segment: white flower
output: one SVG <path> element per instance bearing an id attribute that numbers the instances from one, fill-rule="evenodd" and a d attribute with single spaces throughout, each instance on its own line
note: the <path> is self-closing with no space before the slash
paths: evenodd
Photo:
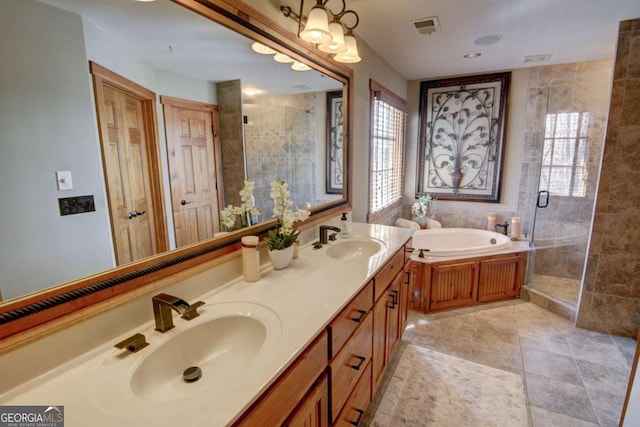
<path id="1" fill-rule="evenodd" d="M 244 181 L 244 187 L 239 193 L 242 202 L 241 206 L 235 207 L 231 205 L 228 206 L 221 211 L 221 224 L 228 229 L 232 229 L 236 222 L 237 216 L 247 215 L 253 217 L 261 214 L 261 209 L 255 206 L 254 197 L 253 192 L 255 188 L 255 183 L 249 179 Z"/>
<path id="2" fill-rule="evenodd" d="M 433 217 L 435 214 L 435 206 L 434 199 L 428 194 L 421 194 L 416 202 L 411 207 L 412 216 L 416 218 L 420 218 Z"/>
<path id="3" fill-rule="evenodd" d="M 277 219 L 281 228 L 280 229 L 280 233 L 288 235 L 295 231 L 293 225 L 295 222 L 304 220 L 310 216 L 310 212 L 303 209 L 298 209 L 292 210 L 289 208 L 293 205 L 293 201 L 290 198 L 290 194 L 287 183 L 280 178 L 270 183 L 271 187 L 270 197 L 274 200 L 273 217 Z"/>

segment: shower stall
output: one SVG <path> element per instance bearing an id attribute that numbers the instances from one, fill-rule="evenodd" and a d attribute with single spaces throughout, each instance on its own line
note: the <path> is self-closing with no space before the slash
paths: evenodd
<path id="1" fill-rule="evenodd" d="M 262 219 L 271 219 L 273 202 L 270 196 L 270 183 L 277 178 L 282 178 L 288 185 L 291 198 L 296 206 L 302 208 L 309 205 L 316 205 L 318 197 L 317 188 L 318 167 L 322 167 L 324 163 L 317 155 L 318 133 L 318 118 L 308 105 L 304 106 L 269 104 L 249 104 L 245 103 L 242 108 L 245 119 L 244 131 L 246 150 L 246 166 L 247 176 L 257 184 L 254 194 L 258 206 L 263 207 Z M 320 118 L 324 120 L 324 115 Z"/>
<path id="2" fill-rule="evenodd" d="M 574 313 L 580 297 L 582 278 L 586 259 L 597 191 L 599 171 L 605 135 L 610 92 L 612 65 L 610 61 L 595 62 L 535 68 L 531 70 L 527 119 L 531 159 L 527 192 L 529 227 L 535 250 L 530 258 L 526 285 L 540 295 L 572 309 Z"/>

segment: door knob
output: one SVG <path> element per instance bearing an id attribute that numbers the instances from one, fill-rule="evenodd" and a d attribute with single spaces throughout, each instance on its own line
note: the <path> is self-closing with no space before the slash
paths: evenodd
<path id="1" fill-rule="evenodd" d="M 182 199 L 180 203 L 183 207 L 184 206 L 187 204 L 193 203 L 191 202 L 187 202 L 187 201 L 183 199 L 183 201 Z"/>
<path id="2" fill-rule="evenodd" d="M 144 215 L 146 212 L 147 211 L 140 212 L 136 210 L 137 211 L 129 212 L 128 213 L 128 219 L 132 219 L 138 216 Z"/>

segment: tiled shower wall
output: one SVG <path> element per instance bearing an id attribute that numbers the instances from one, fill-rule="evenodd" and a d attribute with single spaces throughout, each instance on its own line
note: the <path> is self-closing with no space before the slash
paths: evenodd
<path id="1" fill-rule="evenodd" d="M 243 187 L 245 174 L 244 157 L 244 148 L 242 130 L 242 96 L 240 79 L 216 84 L 219 109 L 219 118 L 222 164 L 224 183 L 225 206 L 231 204 L 237 206 L 241 204 L 239 192 Z"/>
<path id="2" fill-rule="evenodd" d="M 577 322 L 577 326 L 611 333 L 632 336 L 640 323 L 640 185 L 640 110 L 640 19 L 621 21 L 614 70 L 613 86 L 596 210 Z"/>
<path id="3" fill-rule="evenodd" d="M 244 103 L 243 110 L 247 120 L 244 131 L 246 148 L 247 176 L 256 182 L 255 196 L 257 205 L 263 209 L 261 220 L 270 219 L 272 215 L 273 203 L 270 197 L 270 183 L 279 177 L 287 182 L 295 206 L 303 208 L 308 204 L 317 205 L 316 180 L 318 175 L 317 168 L 322 166 L 316 160 L 317 128 L 324 120 L 324 101 L 325 93 L 305 93 L 305 94 L 271 97 L 264 97 Z"/>
<path id="4" fill-rule="evenodd" d="M 590 112 L 586 159 L 587 173 L 585 197 L 559 196 L 550 195 L 548 208 L 538 209 L 536 220 L 535 239 L 534 273 L 581 280 L 586 255 L 588 238 L 596 193 L 598 173 L 605 133 L 611 83 L 612 61 L 588 62 L 530 68 L 528 89 L 523 160 L 518 210 L 526 224 L 526 229 L 531 237 L 544 143 L 545 122 L 547 114 L 579 112 Z"/>

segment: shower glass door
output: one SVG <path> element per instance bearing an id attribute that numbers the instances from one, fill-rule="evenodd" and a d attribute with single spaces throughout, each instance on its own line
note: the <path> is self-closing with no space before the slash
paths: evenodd
<path id="1" fill-rule="evenodd" d="M 548 191 L 548 206 L 543 208 L 535 207 L 533 230 L 535 252 L 532 257 L 528 281 L 530 287 L 559 300 L 576 305 L 579 299 L 597 191 L 597 182 L 603 145 L 609 99 L 609 80 L 605 80 L 601 71 L 577 63 L 573 69 L 568 68 L 558 73 L 538 88 L 537 96 L 541 97 L 537 114 L 537 147 L 539 158 L 537 191 Z"/>

